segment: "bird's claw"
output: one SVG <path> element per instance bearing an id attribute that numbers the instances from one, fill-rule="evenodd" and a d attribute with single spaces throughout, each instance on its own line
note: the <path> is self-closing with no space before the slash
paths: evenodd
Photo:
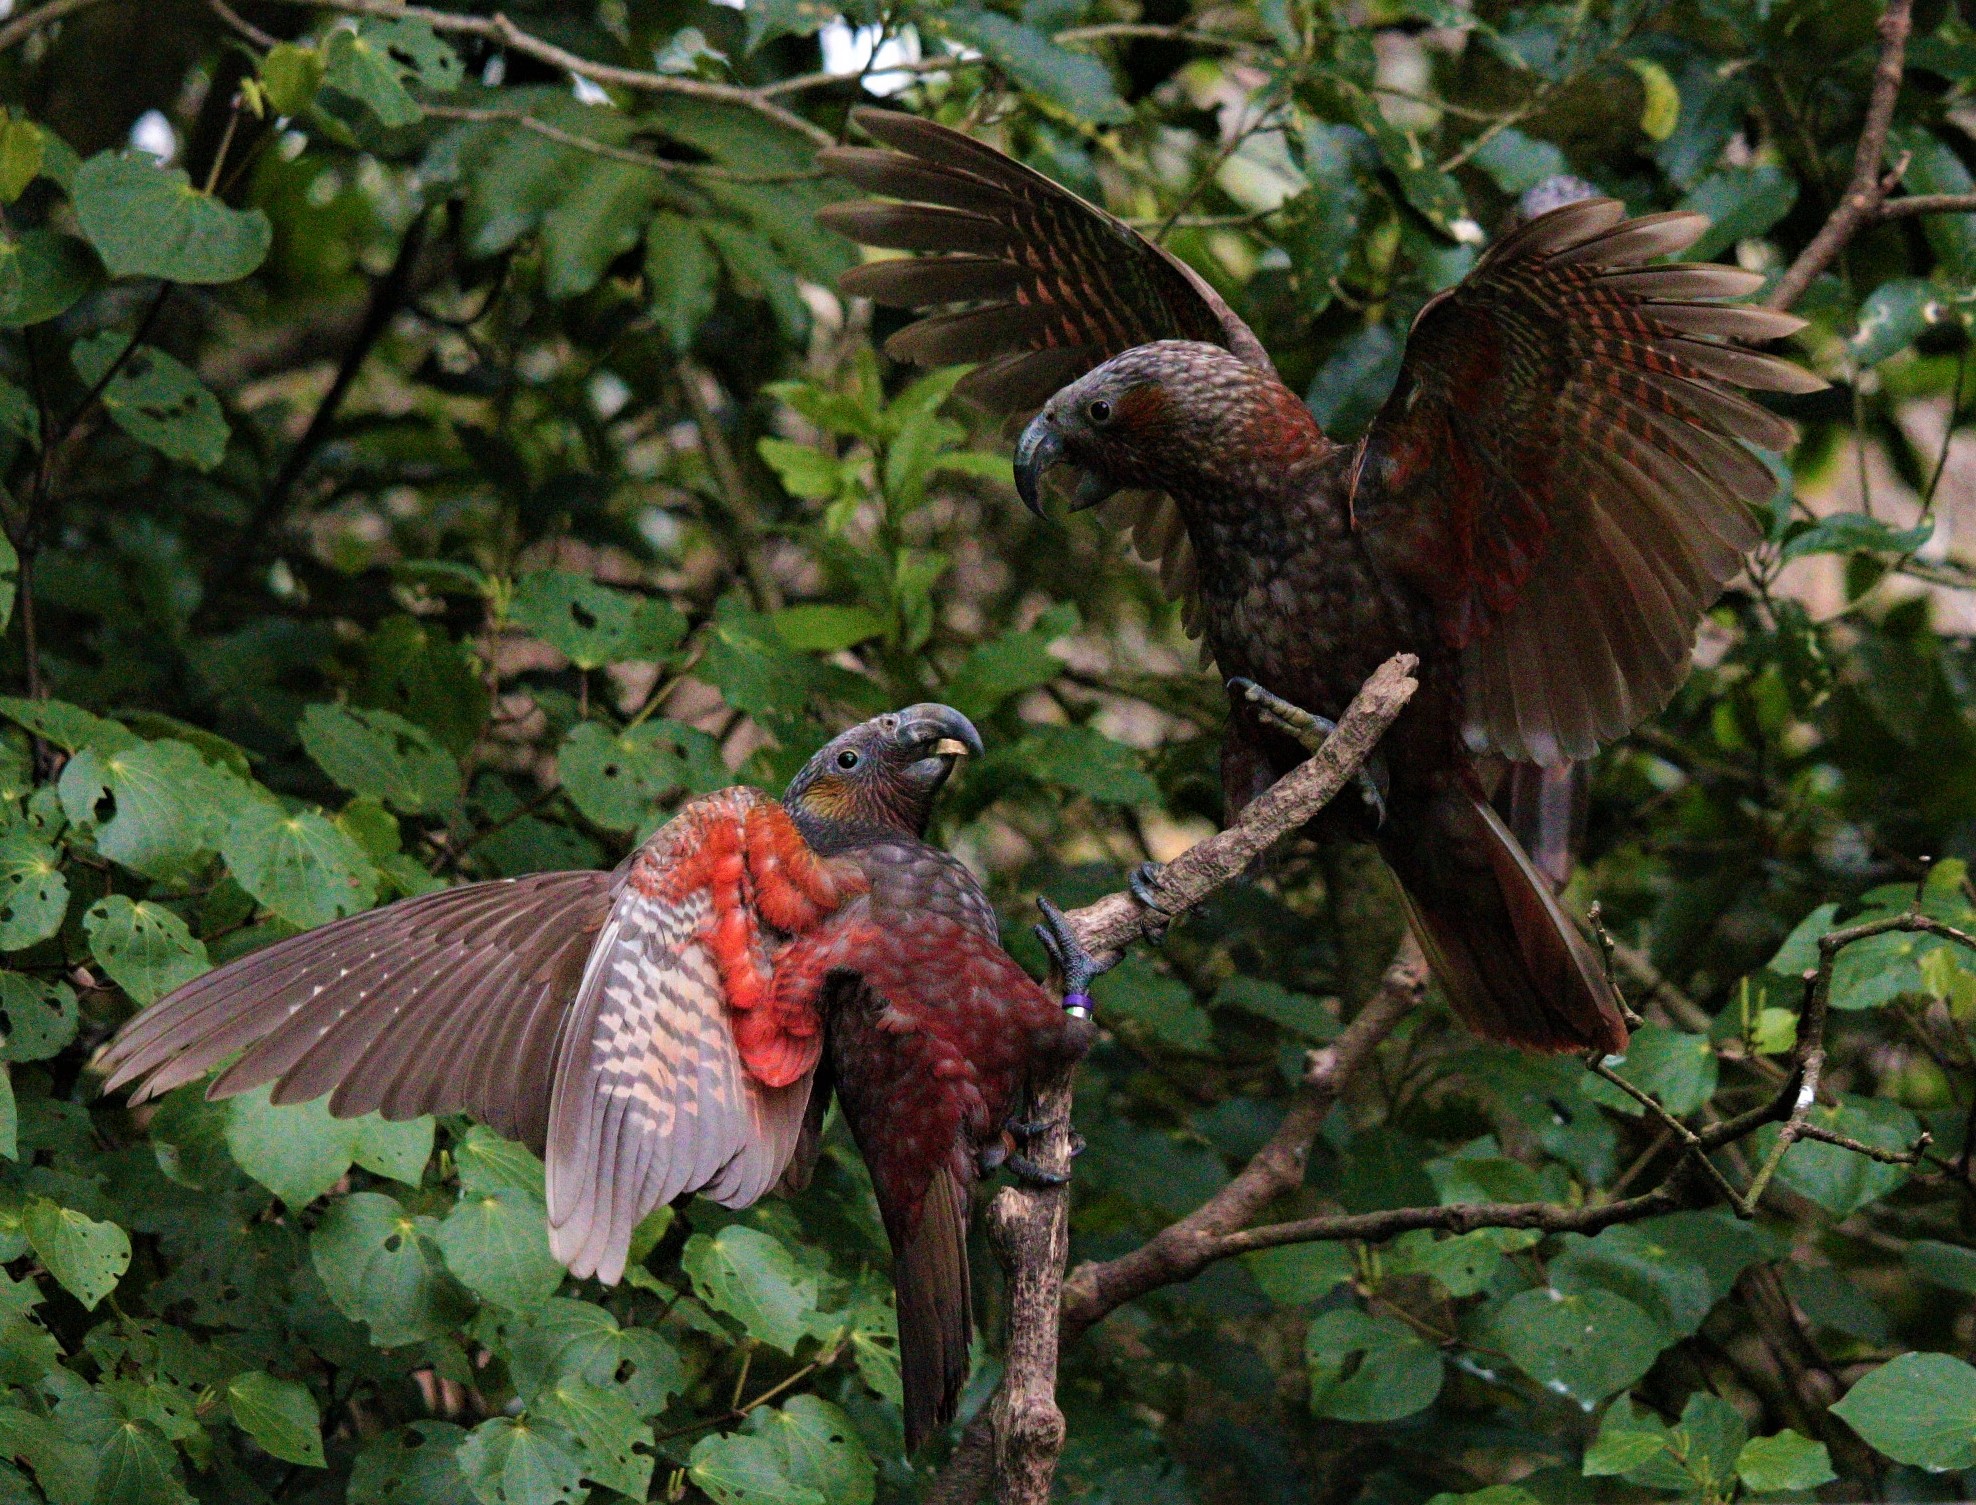
<path id="1" fill-rule="evenodd" d="M 1048 1170 L 1021 1154 L 1009 1154 L 1003 1163 L 1010 1174 L 1023 1183 L 1040 1188 L 1052 1188 L 1066 1186 L 1071 1179 L 1068 1173 Z"/>
<path id="2" fill-rule="evenodd" d="M 1294 739 L 1308 753 L 1315 755 L 1337 729 L 1336 722 L 1295 705 L 1247 678 L 1237 676 L 1227 682 L 1227 690 L 1246 699 L 1255 706 L 1258 720 Z M 1383 827 L 1387 813 L 1385 794 L 1386 777 L 1383 763 L 1375 752 L 1361 767 L 1355 777 L 1362 799 L 1372 812 L 1376 827 Z"/>
<path id="3" fill-rule="evenodd" d="M 1063 1004 L 1065 1012 L 1079 1018 L 1089 1018 L 1091 1010 L 1089 987 L 1093 979 L 1107 970 L 1110 964 L 1100 965 L 1078 939 L 1065 914 L 1047 897 L 1039 896 L 1038 903 L 1045 920 L 1034 927 L 1034 932 L 1063 978 Z"/>
<path id="4" fill-rule="evenodd" d="M 1005 1128 L 1014 1139 L 1025 1146 L 1052 1127 L 1048 1122 L 1039 1120 L 1035 1121 L 1020 1120 L 1012 1117 L 1005 1123 Z M 1084 1137 L 1072 1130 L 1070 1137 L 1069 1156 L 1074 1159 L 1083 1154 L 1088 1147 Z"/>
<path id="5" fill-rule="evenodd" d="M 1163 903 L 1159 896 L 1158 887 L 1163 865 L 1151 860 L 1140 864 L 1128 877 L 1128 888 L 1133 897 L 1147 913 L 1142 932 L 1150 945 L 1160 946 L 1177 914 Z"/>

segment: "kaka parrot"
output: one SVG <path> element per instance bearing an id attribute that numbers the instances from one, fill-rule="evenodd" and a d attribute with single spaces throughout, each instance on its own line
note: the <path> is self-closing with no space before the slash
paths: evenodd
<path id="1" fill-rule="evenodd" d="M 860 109 L 855 117 L 881 148 L 827 148 L 822 165 L 881 199 L 830 206 L 824 222 L 867 246 L 924 254 L 869 262 L 841 279 L 844 292 L 911 309 L 959 304 L 894 333 L 887 352 L 913 362 L 980 362 L 955 390 L 1030 420 L 1016 444 L 1016 485 L 1034 511 L 1043 474 L 1060 463 L 1075 470 L 1074 508 L 1111 504 L 1232 683 L 1222 767 L 1229 816 L 1307 755 L 1307 744 L 1382 660 L 1401 649 L 1420 656 L 1421 689 L 1383 740 L 1384 819 L 1333 809 L 1321 824 L 1371 834 L 1401 887 L 1414 928 L 1457 1013 L 1477 1034 L 1536 1050 L 1623 1050 L 1627 1026 L 1602 966 L 1486 796 L 1505 766 L 1581 760 L 1662 708 L 1685 676 L 1698 620 L 1762 535 L 1748 510 L 1774 493 L 1775 477 L 1747 447 L 1788 448 L 1791 426 L 1731 388 L 1803 393 L 1825 385 L 1791 363 L 1732 342 L 1773 340 L 1803 325 L 1786 314 L 1714 302 L 1754 291 L 1759 275 L 1724 266 L 1648 263 L 1692 244 L 1707 221 L 1681 211 L 1629 219 L 1619 202 L 1596 197 L 1541 214 L 1495 242 L 1461 283 L 1429 300 L 1412 323 L 1395 389 L 1358 444 L 1336 444 L 1278 376 L 1257 337 L 1195 271 L 1120 221 L 987 145 L 905 114 Z"/>
<path id="2" fill-rule="evenodd" d="M 1001 949 L 993 908 L 962 863 L 922 840 L 934 799 L 960 756 L 982 750 L 975 728 L 951 707 L 924 703 L 863 723 L 824 745 L 777 800 L 741 787 L 692 800 L 613 872 L 555 872 L 467 885 L 401 901 L 273 944 L 200 977 L 131 1019 L 98 1057 L 109 1090 L 135 1083 L 134 1103 L 192 1081 L 239 1052 L 206 1093 L 220 1099 L 272 1082 L 276 1104 L 329 1096 L 335 1117 L 468 1112 L 544 1157 L 551 1251 L 576 1275 L 619 1280 L 634 1227 L 657 1205 L 696 1191 L 728 1207 L 749 1206 L 773 1186 L 807 1183 L 833 1087 L 869 1169 L 893 1252 L 908 1445 L 950 1419 L 968 1371 L 972 1313 L 965 1230 L 972 1184 L 1008 1156 L 1010 1117 L 1033 1070 L 1080 1056 L 1091 1038 L 1083 990 L 1093 970 L 1053 907 L 1042 932 L 1070 990 L 1060 1006 Z"/>

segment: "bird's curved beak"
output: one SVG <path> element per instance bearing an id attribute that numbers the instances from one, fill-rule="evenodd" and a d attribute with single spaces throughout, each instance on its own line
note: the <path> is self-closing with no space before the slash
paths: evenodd
<path id="1" fill-rule="evenodd" d="M 1018 439 L 1014 455 L 1014 474 L 1018 493 L 1026 507 L 1040 519 L 1045 516 L 1041 498 L 1041 483 L 1046 472 L 1063 460 L 1063 435 L 1046 412 L 1037 414 L 1023 430 Z"/>
<path id="2" fill-rule="evenodd" d="M 895 735 L 897 745 L 926 759 L 944 760 L 950 769 L 953 760 L 969 755 L 980 756 L 985 751 L 979 734 L 968 718 L 954 708 L 938 703 L 922 703 L 907 708 L 899 713 L 900 724 Z"/>
<path id="3" fill-rule="evenodd" d="M 1100 471 L 1067 459 L 1063 432 L 1046 412 L 1039 414 L 1025 427 L 1016 444 L 1014 467 L 1017 490 L 1026 507 L 1039 518 L 1045 517 L 1042 501 L 1042 481 L 1047 471 L 1059 464 L 1073 464 L 1078 476 L 1068 511 L 1083 511 L 1106 500 L 1119 489 L 1117 484 Z"/>

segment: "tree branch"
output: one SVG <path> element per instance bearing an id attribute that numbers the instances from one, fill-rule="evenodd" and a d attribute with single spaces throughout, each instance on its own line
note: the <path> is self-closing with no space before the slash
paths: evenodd
<path id="1" fill-rule="evenodd" d="M 503 13 L 482 17 L 384 0 L 280 0 L 284 3 L 384 19 L 422 21 L 438 33 L 479 37 L 602 86 L 612 86 L 636 92 L 669 94 L 745 108 L 804 136 L 817 145 L 835 144 L 829 132 L 781 106 L 756 89 L 677 75 L 643 71 L 597 62 L 569 51 L 521 29 Z"/>
<path id="2" fill-rule="evenodd" d="M 1883 175 L 1881 166 L 1904 73 L 1905 50 L 1911 27 L 1911 0 L 1890 0 L 1877 26 L 1882 43 L 1868 108 L 1856 148 L 1852 175 L 1837 208 L 1772 289 L 1765 303 L 1776 309 L 1788 309 L 1839 254 L 1853 235 L 1876 217 L 1888 192 L 1898 182 L 1899 172 Z"/>
<path id="3" fill-rule="evenodd" d="M 1010 1317 L 1003 1379 L 988 1407 L 971 1424 L 926 1500 L 956 1505 L 977 1499 L 993 1480 L 999 1505 L 1045 1505 L 1065 1433 L 1055 1394 L 1060 1345 L 1126 1299 L 1182 1276 L 1170 1272 L 1190 1257 L 1189 1239 L 1236 1226 L 1301 1178 L 1303 1157 L 1339 1089 L 1419 995 L 1425 972 L 1416 952 L 1407 949 L 1388 976 L 1390 982 L 1329 1050 L 1315 1054 L 1298 1105 L 1265 1149 L 1213 1200 L 1134 1254 L 1107 1266 L 1081 1267 L 1067 1295 L 1062 1271 L 1068 1250 L 1068 1199 L 1065 1187 L 1009 1187 L 998 1193 L 989 1210 L 990 1239 L 1008 1275 Z M 1243 873 L 1258 855 L 1306 823 L 1347 784 L 1417 689 L 1415 656 L 1402 653 L 1384 663 L 1365 684 L 1320 750 L 1249 806 L 1234 826 L 1192 847 L 1160 873 L 1159 896 L 1177 914 Z M 1093 955 L 1112 956 L 1148 931 L 1149 910 L 1121 891 L 1067 916 L 1078 941 Z M 1049 1126 L 1029 1150 L 1045 1171 L 1069 1172 L 1072 1081 L 1066 1072 L 1032 1086 L 1032 1116 Z"/>

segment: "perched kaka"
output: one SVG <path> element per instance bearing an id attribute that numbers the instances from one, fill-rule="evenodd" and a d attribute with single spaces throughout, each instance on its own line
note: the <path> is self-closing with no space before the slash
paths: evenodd
<path id="1" fill-rule="evenodd" d="M 1338 715 L 1371 669 L 1399 649 L 1420 654 L 1422 689 L 1381 744 L 1390 785 L 1375 841 L 1403 888 L 1413 924 L 1457 1012 L 1478 1034 L 1539 1050 L 1624 1048 L 1626 1025 L 1597 959 L 1485 796 L 1504 764 L 1581 760 L 1661 708 L 1684 677 L 1698 620 L 1762 535 L 1749 509 L 1772 496 L 1774 476 L 1745 446 L 1787 448 L 1791 426 L 1730 388 L 1804 392 L 1824 385 L 1794 365 L 1731 343 L 1789 335 L 1802 320 L 1714 301 L 1755 290 L 1758 275 L 1722 266 L 1647 263 L 1692 244 L 1706 221 L 1679 211 L 1629 220 L 1619 202 L 1593 198 L 1544 213 L 1495 242 L 1460 284 L 1429 301 L 1413 323 L 1395 390 L 1357 445 L 1334 444 L 1276 373 L 1257 338 L 1198 274 L 1118 220 L 982 143 L 904 114 L 860 110 L 855 119 L 887 149 L 835 148 L 821 154 L 827 168 L 887 200 L 831 206 L 825 222 L 865 245 L 928 254 L 872 262 L 845 275 L 843 291 L 899 306 L 966 305 L 910 324 L 887 343 L 895 357 L 928 363 L 981 362 L 956 390 L 1016 414 L 1040 408 L 1016 444 L 1016 484 L 1032 509 L 1051 466 L 1074 467 L 1076 508 L 1110 501 L 1227 674 L 1275 694 L 1233 693 L 1222 770 L 1230 815 L 1307 754 L 1283 727 Z"/>
<path id="2" fill-rule="evenodd" d="M 559 872 L 469 885 L 399 902 L 271 945 L 196 979 L 129 1021 L 98 1058 L 109 1090 L 135 1083 L 133 1102 L 165 1093 L 244 1051 L 207 1089 L 217 1099 L 273 1082 L 277 1104 L 329 1096 L 336 1117 L 467 1111 L 545 1158 L 551 1250 L 575 1275 L 619 1280 L 634 1227 L 656 1206 L 691 1191 L 740 1208 L 778 1184 L 807 1182 L 832 1087 L 868 1165 L 894 1252 L 907 1442 L 913 1446 L 950 1417 L 968 1370 L 972 1312 L 965 1240 L 970 1189 L 983 1168 L 1006 1159 L 1008 1125 L 1031 1070 L 1085 1050 L 1091 1025 L 1050 998 L 1000 947 L 994 911 L 966 868 L 922 839 L 934 799 L 961 755 L 982 749 L 973 725 L 950 707 L 927 703 L 876 718 L 833 739 L 800 771 L 780 802 L 741 787 L 691 801 L 613 872 Z M 1079 994 L 1092 969 L 1049 906 L 1048 944 Z"/>

